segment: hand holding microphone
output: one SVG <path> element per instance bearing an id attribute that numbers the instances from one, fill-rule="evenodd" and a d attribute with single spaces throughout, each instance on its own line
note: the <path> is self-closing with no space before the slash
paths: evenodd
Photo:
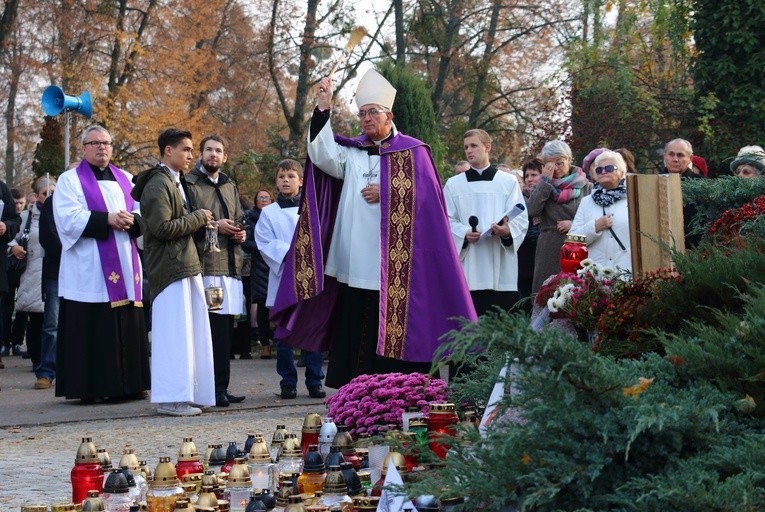
<path id="1" fill-rule="evenodd" d="M 471 231 L 466 234 L 466 240 L 470 243 L 476 243 L 480 238 L 480 234 L 477 229 L 479 221 L 477 216 L 469 216 L 468 222 L 471 227 Z"/>

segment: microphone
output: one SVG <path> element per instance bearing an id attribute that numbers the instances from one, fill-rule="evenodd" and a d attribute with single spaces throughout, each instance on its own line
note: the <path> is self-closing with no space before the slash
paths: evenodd
<path id="1" fill-rule="evenodd" d="M 472 232 L 477 232 L 477 226 L 479 221 L 477 217 L 475 216 L 470 216 L 468 220 L 468 222 L 472 229 Z"/>

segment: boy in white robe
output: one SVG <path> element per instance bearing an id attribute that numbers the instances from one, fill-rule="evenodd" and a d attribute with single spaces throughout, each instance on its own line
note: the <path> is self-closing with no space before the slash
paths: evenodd
<path id="1" fill-rule="evenodd" d="M 279 163 L 277 169 L 276 184 L 279 191 L 277 201 L 263 208 L 259 220 L 255 227 L 255 240 L 263 258 L 269 267 L 269 277 L 266 304 L 269 308 L 273 306 L 277 293 L 284 266 L 284 260 L 290 248 L 294 233 L 298 220 L 298 207 L 300 203 L 300 187 L 302 186 L 303 170 L 299 163 L 294 160 L 287 159 Z M 280 395 L 282 399 L 295 399 L 297 394 L 297 370 L 294 362 L 293 349 L 279 340 L 275 340 L 277 349 L 277 373 L 281 376 Z M 323 353 L 303 350 L 302 354 L 305 362 L 305 380 L 310 398 L 324 398 L 326 394 L 322 385 L 324 374 L 322 369 Z"/>

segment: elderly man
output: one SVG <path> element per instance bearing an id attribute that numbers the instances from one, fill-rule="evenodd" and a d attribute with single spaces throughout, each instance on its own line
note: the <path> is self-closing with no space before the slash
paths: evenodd
<path id="1" fill-rule="evenodd" d="M 330 122 L 333 83 L 327 76 L 319 82 L 318 104 L 312 116 L 308 145 L 310 161 L 305 174 L 301 213 L 272 314 L 281 331 L 276 336 L 288 343 L 311 351 L 325 350 L 332 340 L 326 386 L 340 387 L 359 374 L 395 372 L 427 372 L 442 335 L 459 325 L 455 317 L 475 319 L 475 313 L 450 235 L 442 189 L 429 149 L 424 143 L 400 133 L 393 123 L 392 105 L 397 91 L 377 72 L 371 69 L 362 77 L 355 97 L 363 135 L 350 139 L 333 134 Z"/>
<path id="2" fill-rule="evenodd" d="M 692 166 L 693 149 L 690 142 L 684 139 L 677 138 L 670 141 L 665 145 L 664 152 L 664 162 L 665 166 L 662 174 L 678 174 L 684 179 L 706 179 L 704 175 L 693 173 Z M 688 204 L 683 206 L 685 233 L 685 242 L 686 248 L 692 248 L 698 245 L 701 238 L 701 234 L 690 234 L 693 219 L 697 213 L 695 206 Z"/>
<path id="3" fill-rule="evenodd" d="M 703 175 L 697 174 L 692 171 L 692 163 L 693 151 L 691 143 L 684 139 L 676 138 L 666 144 L 664 150 L 664 169 L 663 173 L 676 174 L 680 174 L 682 178 L 704 178 Z"/>
<path id="4" fill-rule="evenodd" d="M 142 223 L 137 202 L 131 197 L 132 175 L 110 163 L 113 144 L 109 131 L 94 124 L 85 130 L 82 137 L 83 159 L 76 168 L 64 172 L 59 178 L 53 205 L 54 216 L 62 247 L 59 277 L 60 308 L 57 347 L 57 367 L 56 395 L 89 403 L 107 398 L 142 399 L 150 385 L 148 347 L 142 307 L 142 270 L 135 239 L 142 234 Z"/>

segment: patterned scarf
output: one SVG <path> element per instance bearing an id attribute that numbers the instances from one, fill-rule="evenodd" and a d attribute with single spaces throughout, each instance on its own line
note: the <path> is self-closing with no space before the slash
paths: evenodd
<path id="1" fill-rule="evenodd" d="M 574 199 L 579 198 L 582 194 L 582 189 L 586 186 L 588 182 L 584 173 L 581 168 L 575 167 L 571 167 L 571 171 L 569 175 L 560 179 L 552 178 L 552 195 L 556 203 L 566 203 Z"/>
<path id="2" fill-rule="evenodd" d="M 626 197 L 626 180 L 622 179 L 616 188 L 612 189 L 605 189 L 599 184 L 595 184 L 591 195 L 593 200 L 598 206 L 605 207 L 613 205 L 617 201 Z"/>

